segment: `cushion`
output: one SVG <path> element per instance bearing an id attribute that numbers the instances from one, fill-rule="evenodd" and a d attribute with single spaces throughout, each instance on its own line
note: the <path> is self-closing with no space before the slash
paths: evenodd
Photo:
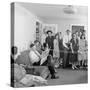
<path id="1" fill-rule="evenodd" d="M 27 50 L 20 53 L 22 54 L 18 56 L 16 60 L 16 63 L 20 64 L 31 65 L 33 64 L 30 62 L 29 54 L 29 50 Z"/>
<path id="2" fill-rule="evenodd" d="M 18 81 L 22 79 L 26 74 L 26 73 L 25 69 L 21 66 L 17 64 L 14 64 L 14 80 Z"/>
<path id="3" fill-rule="evenodd" d="M 21 82 L 24 86 L 28 86 L 29 87 L 34 85 L 37 86 L 43 85 L 47 85 L 47 80 L 46 80 L 40 76 L 30 75 L 32 74 L 26 74 L 28 75 L 24 75 L 26 76 L 24 77 L 20 80 L 20 84 Z"/>
<path id="4" fill-rule="evenodd" d="M 35 72 L 39 73 L 41 77 L 43 77 L 45 80 L 47 77 L 50 73 L 47 67 L 45 66 L 33 66 Z"/>
<path id="5" fill-rule="evenodd" d="M 35 82 L 33 80 L 33 75 L 27 74 L 20 80 L 20 84 L 21 83 L 25 86 L 30 86 L 35 85 Z"/>
<path id="6" fill-rule="evenodd" d="M 48 68 L 44 68 L 44 69 L 41 73 L 41 78 L 42 76 L 45 80 L 50 74 L 50 70 L 49 72 Z"/>

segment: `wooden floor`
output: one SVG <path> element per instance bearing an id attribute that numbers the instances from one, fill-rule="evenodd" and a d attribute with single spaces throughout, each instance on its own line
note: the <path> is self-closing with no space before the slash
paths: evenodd
<path id="1" fill-rule="evenodd" d="M 58 71 L 57 75 L 60 77 L 57 79 L 52 79 L 48 80 L 48 85 L 51 85 L 49 86 L 54 85 L 58 85 L 71 84 L 76 84 L 87 83 L 88 81 L 88 74 L 87 70 L 79 70 L 65 69 L 60 69 L 56 70 Z"/>

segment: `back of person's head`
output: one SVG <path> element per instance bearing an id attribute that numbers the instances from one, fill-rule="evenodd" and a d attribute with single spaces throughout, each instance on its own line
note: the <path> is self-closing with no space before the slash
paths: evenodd
<path id="1" fill-rule="evenodd" d="M 11 49 L 11 54 L 16 55 L 18 51 L 18 48 L 16 46 L 12 46 Z"/>

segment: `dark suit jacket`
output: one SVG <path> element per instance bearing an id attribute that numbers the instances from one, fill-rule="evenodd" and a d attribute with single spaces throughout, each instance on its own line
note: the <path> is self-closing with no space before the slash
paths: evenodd
<path id="1" fill-rule="evenodd" d="M 52 49 L 54 48 L 54 42 L 53 44 L 54 38 L 54 36 L 48 37 L 50 36 L 46 37 L 46 40 L 45 40 L 51 50 Z"/>

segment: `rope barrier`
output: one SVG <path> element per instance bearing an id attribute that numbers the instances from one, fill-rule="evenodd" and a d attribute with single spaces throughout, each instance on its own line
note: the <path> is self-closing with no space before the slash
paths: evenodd
<path id="1" fill-rule="evenodd" d="M 71 52 L 73 51 L 69 49 L 68 51 L 68 48 L 66 52 L 66 50 L 61 50 L 57 51 L 55 50 L 55 51 L 61 53 L 59 52 L 64 53 L 73 53 Z M 80 53 L 79 50 L 73 52 L 74 53 L 79 53 L 79 54 L 83 52 L 81 51 Z M 54 52 L 54 50 L 54 49 L 49 49 L 50 52 L 50 50 Z M 83 51 L 86 52 L 84 53 L 88 52 L 88 49 Z"/>

